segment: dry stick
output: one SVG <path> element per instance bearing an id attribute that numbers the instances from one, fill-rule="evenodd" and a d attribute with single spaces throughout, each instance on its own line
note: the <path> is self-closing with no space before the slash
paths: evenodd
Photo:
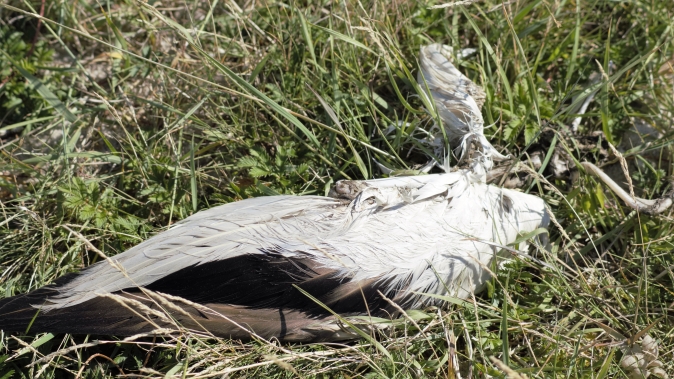
<path id="1" fill-rule="evenodd" d="M 461 374 L 459 368 L 459 364 L 458 357 L 456 351 L 456 338 L 453 332 L 453 330 L 449 330 L 447 334 L 448 344 L 448 379 L 451 375 L 455 379 L 462 379 Z"/>
<path id="2" fill-rule="evenodd" d="M 456 339 L 453 332 L 453 329 L 449 329 L 454 325 L 449 326 L 445 324 L 443 315 L 440 309 L 438 307 L 437 312 L 437 319 L 442 328 L 448 348 L 448 366 L 447 377 L 450 378 L 450 375 L 454 375 L 457 379 L 461 379 L 460 373 L 458 367 L 458 363 L 454 368 L 454 360 L 456 357 L 456 353 L 455 349 L 456 345 Z"/>
<path id="3" fill-rule="evenodd" d="M 8 223 L 14 219 L 20 216 L 21 214 L 22 213 L 17 213 L 12 216 L 8 218 L 7 218 L 1 222 L 0 223 L 0 227 Z"/>
<path id="4" fill-rule="evenodd" d="M 459 317 L 464 328 L 464 336 L 466 347 L 467 355 L 470 362 L 474 362 L 474 358 L 473 354 L 474 354 L 472 343 L 468 331 L 468 327 L 466 323 L 465 319 L 461 313 L 459 313 Z M 471 364 L 470 363 L 467 375 L 467 379 L 472 379 L 473 373 L 473 369 L 475 365 Z"/>
<path id="5" fill-rule="evenodd" d="M 161 307 L 165 308 L 164 313 L 171 315 L 167 310 L 172 310 L 178 313 L 188 317 L 197 325 L 201 328 L 201 330 L 196 331 L 200 333 L 202 332 L 206 335 L 211 338 L 218 338 L 212 334 L 209 330 L 193 317 L 193 315 L 188 312 L 183 308 L 177 305 L 170 300 L 176 300 L 180 299 L 184 303 L 185 299 L 180 298 L 167 295 L 159 292 L 155 292 L 145 288 L 140 287 L 141 291 Z M 175 320 L 176 326 L 180 327 L 181 325 Z M 251 332 L 250 331 L 246 329 L 247 332 Z"/>
<path id="6" fill-rule="evenodd" d="M 141 287 L 141 290 L 149 297 L 161 306 L 168 308 L 188 316 L 207 333 L 208 337 L 213 338 L 217 338 L 197 321 L 188 312 L 171 302 L 173 301 L 182 303 L 193 307 L 199 311 L 208 314 L 208 313 L 220 316 L 237 327 L 242 329 L 267 344 L 287 354 L 293 354 L 292 352 L 282 347 L 274 345 L 271 342 L 255 333 L 253 330 L 247 328 L 225 316 L 201 304 L 195 303 L 181 297 L 171 295 L 159 292 L 151 291 Z M 180 325 L 175 322 L 175 320 L 173 320 L 177 330 L 180 330 Z M 144 308 L 144 304 L 140 303 Z"/>
<path id="7" fill-rule="evenodd" d="M 23 354 L 22 350 L 27 349 L 31 351 L 35 354 L 37 355 L 41 355 L 41 354 L 36 348 L 14 336 L 9 336 L 21 345 L 24 346 L 24 349 L 19 350 L 13 355 L 6 360 L 10 361 L 15 358 L 22 354 Z"/>
<path id="8" fill-rule="evenodd" d="M 608 141 L 608 145 L 613 154 L 614 154 L 620 163 L 623 173 L 627 181 L 630 192 L 630 196 L 634 199 L 636 198 L 633 185 L 629 171 L 627 162 L 623 155 Z"/>
<path id="9" fill-rule="evenodd" d="M 608 141 L 608 145 L 610 149 L 619 161 L 624 175 L 627 181 L 629 190 L 630 192 L 631 200 L 635 202 L 637 201 L 634 191 L 634 187 L 629 172 L 628 165 L 626 160 L 620 152 Z M 646 255 L 649 247 L 643 249 L 644 257 L 643 255 L 644 272 L 646 272 Z M 642 228 L 638 228 L 640 236 L 642 241 L 644 241 Z M 639 307 L 637 307 L 635 314 L 635 324 L 639 313 Z M 638 224 L 641 225 L 640 213 L 637 211 L 637 216 Z"/>
<path id="10" fill-rule="evenodd" d="M 149 315 L 157 317 L 162 322 L 167 323 L 171 323 L 173 320 L 164 312 L 152 309 L 140 301 L 111 293 L 98 294 L 97 296 L 103 298 L 108 298 L 116 302 L 150 323 L 156 328 L 162 328 L 151 320 L 144 317 L 140 312 L 141 311 Z"/>
<path id="11" fill-rule="evenodd" d="M 100 353 L 96 353 L 87 359 L 76 375 L 75 379 L 79 379 L 83 371 L 89 363 L 92 360 L 97 357 L 100 357 L 104 358 L 109 361 L 117 367 L 121 374 L 121 376 L 126 376 L 124 372 L 118 364 L 113 360 L 109 357 Z"/>
<path id="12" fill-rule="evenodd" d="M 620 198 L 630 207 L 638 211 L 653 215 L 662 213 L 672 206 L 672 198 L 668 196 L 653 200 L 639 198 L 628 193 L 624 190 L 599 168 L 593 164 L 588 162 L 582 162 L 581 165 L 585 168 L 587 172 L 595 176 L 601 180 Z"/>
<path id="13" fill-rule="evenodd" d="M 40 34 L 40 29 L 42 21 L 42 18 L 39 18 L 37 22 L 36 30 L 29 50 L 26 55 L 26 58 L 30 57 L 32 54 Z M 41 4 L 39 14 L 42 17 L 44 17 L 45 0 L 41 0 Z"/>
<path id="14" fill-rule="evenodd" d="M 143 367 L 147 366 L 147 364 L 149 361 L 151 355 L 154 351 L 155 344 L 156 340 L 156 336 L 153 336 L 152 341 L 152 345 L 148 351 L 147 350 L 146 356 L 143 362 Z"/>

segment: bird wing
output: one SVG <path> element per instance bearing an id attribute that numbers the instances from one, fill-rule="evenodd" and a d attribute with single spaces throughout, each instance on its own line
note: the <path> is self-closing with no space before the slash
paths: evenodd
<path id="1" fill-rule="evenodd" d="M 309 196 L 300 197 L 290 196 L 270 196 L 230 203 L 197 213 L 164 231 L 118 255 L 89 267 L 68 283 L 60 288 L 61 296 L 52 298 L 53 304 L 44 309 L 74 305 L 93 298 L 97 294 L 110 293 L 127 288 L 146 286 L 182 269 L 245 254 L 261 254 L 283 243 L 287 236 L 301 236 L 305 227 L 313 228 L 315 233 L 321 228 L 328 227 L 327 223 L 314 222 L 320 215 L 343 207 L 339 201 L 330 198 Z"/>

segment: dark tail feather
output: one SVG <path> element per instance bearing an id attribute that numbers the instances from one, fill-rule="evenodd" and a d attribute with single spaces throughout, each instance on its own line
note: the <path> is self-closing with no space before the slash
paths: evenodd
<path id="1" fill-rule="evenodd" d="M 118 335 L 125 336 L 152 331 L 156 328 L 148 321 L 125 308 L 115 301 L 107 298 L 97 298 L 78 305 L 47 311 L 43 311 L 33 305 L 40 304 L 39 299 L 33 292 L 27 295 L 13 297 L 0 302 L 0 329 L 9 332 L 42 332 L 84 334 Z"/>
<path id="2" fill-rule="evenodd" d="M 30 293 L 0 300 L 0 329 L 9 332 L 40 332 L 128 336 L 143 333 L 150 333 L 159 328 L 175 329 L 178 325 L 203 333 L 210 333 L 219 337 L 247 340 L 253 338 L 249 331 L 254 330 L 256 335 L 266 339 L 276 338 L 282 341 L 294 342 L 311 341 L 332 341 L 352 339 L 356 336 L 352 331 L 335 329 L 333 317 L 313 317 L 299 311 L 272 309 L 253 309 L 245 307 L 217 304 L 208 304 L 203 307 L 195 307 L 180 301 L 169 301 L 172 304 L 166 307 L 166 302 L 160 307 L 159 303 L 152 300 L 138 291 L 118 293 L 112 297 L 98 297 L 80 304 L 52 310 L 46 312 L 39 309 L 40 304 L 49 304 L 48 298 L 58 294 L 58 284 L 39 289 Z M 215 312 L 204 311 L 205 307 Z"/>
<path id="3" fill-rule="evenodd" d="M 53 284 L 26 294 L 0 300 L 0 330 L 8 332 L 43 332 L 85 334 L 130 335 L 151 331 L 155 328 L 151 323 L 110 298 L 96 298 L 77 305 L 48 311 L 42 311 L 39 306 L 49 304 L 49 298 L 59 294 L 58 288 L 74 278 L 78 274 L 71 274 L 59 279 Z"/>

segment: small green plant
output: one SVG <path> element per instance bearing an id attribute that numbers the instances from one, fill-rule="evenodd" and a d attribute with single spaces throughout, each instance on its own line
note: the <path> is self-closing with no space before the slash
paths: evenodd
<path id="1" fill-rule="evenodd" d="M 238 164 L 238 167 L 247 169 L 250 176 L 256 179 L 265 178 L 272 180 L 275 184 L 273 188 L 280 193 L 292 193 L 297 191 L 296 184 L 301 184 L 307 180 L 304 177 L 309 167 L 307 163 L 303 163 L 297 164 L 293 162 L 303 162 L 302 157 L 298 157 L 296 148 L 294 142 L 288 142 L 283 146 L 279 145 L 275 146 L 275 153 L 273 157 L 268 154 L 264 149 L 256 147 L 250 149 L 249 155 L 241 158 Z"/>
<path id="2" fill-rule="evenodd" d="M 124 240 L 126 233 L 135 233 L 140 225 L 140 220 L 133 215 L 127 214 L 120 209 L 119 199 L 110 188 L 101 189 L 101 184 L 96 180 L 90 180 L 86 181 L 75 176 L 69 185 L 59 186 L 59 204 L 61 208 L 62 215 L 67 218 L 71 218 L 84 225 L 90 224 L 100 229 L 120 232 L 116 235 Z"/>
<path id="3" fill-rule="evenodd" d="M 40 70 L 49 64 L 52 60 L 54 51 L 48 47 L 45 40 L 39 39 L 33 44 L 25 39 L 25 34 L 9 25 L 1 25 L 0 30 L 0 55 L 0 129 L 4 126 L 41 117 L 52 113 L 46 103 L 17 69 L 16 65 L 18 65 L 30 74 L 40 76 Z"/>

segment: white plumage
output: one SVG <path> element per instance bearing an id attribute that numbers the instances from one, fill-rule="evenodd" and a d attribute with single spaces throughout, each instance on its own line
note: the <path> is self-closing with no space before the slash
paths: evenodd
<path id="1" fill-rule="evenodd" d="M 270 250 L 288 257 L 308 258 L 321 268 L 336 272 L 339 277 L 349 281 L 377 280 L 388 284 L 381 292 L 398 289 L 402 298 L 417 292 L 439 294 L 447 292 L 443 282 L 455 296 L 464 297 L 481 287 L 488 278 L 485 269 L 499 249 L 483 241 L 509 246 L 520 235 L 548 225 L 549 220 L 542 200 L 534 196 L 492 186 L 476 181 L 469 171 L 462 170 L 447 174 L 362 181 L 357 183 L 362 189 L 351 203 L 329 198 L 309 196 L 280 196 L 256 198 L 216 207 L 187 218 L 172 228 L 112 258 L 118 265 L 103 263 L 94 266 L 62 288 L 62 295 L 51 299 L 54 304 L 42 308 L 48 310 L 81 303 L 103 293 L 111 293 L 128 288 L 147 285 L 171 273 L 191 265 L 226 259 L 242 254 L 264 254 Z M 415 295 L 409 306 L 420 307 L 432 299 Z"/>

